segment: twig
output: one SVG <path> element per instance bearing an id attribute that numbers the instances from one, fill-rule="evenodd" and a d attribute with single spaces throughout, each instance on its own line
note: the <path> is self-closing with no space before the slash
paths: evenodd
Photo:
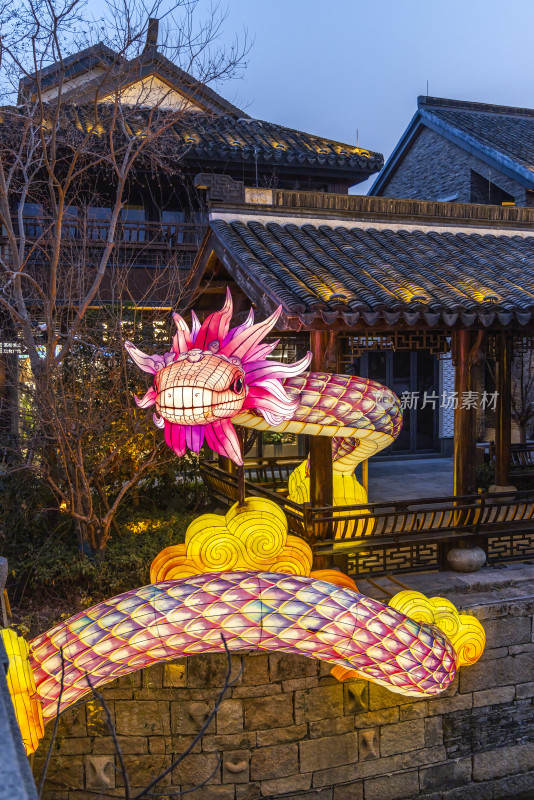
<path id="1" fill-rule="evenodd" d="M 43 767 L 39 788 L 38 798 L 41 800 L 54 744 L 56 739 L 61 711 L 60 710 L 62 697 L 64 686 L 65 664 L 63 653 L 63 647 L 60 648 L 61 664 L 61 671 L 60 690 L 57 701 L 57 711 L 50 742 Z"/>
<path id="2" fill-rule="evenodd" d="M 227 670 L 224 683 L 214 707 L 206 719 L 199 731 L 184 752 L 166 769 L 154 779 L 139 793 L 134 796 L 131 800 L 139 800 L 146 795 L 153 796 L 160 796 L 159 794 L 155 794 L 150 791 L 153 787 L 176 768 L 192 751 L 196 745 L 203 737 L 216 714 L 226 693 L 238 680 L 242 673 L 243 665 L 234 679 L 230 681 L 232 668 L 231 655 L 224 636 L 221 632 L 221 637 L 227 657 Z M 213 774 L 206 779 L 206 782 L 210 780 L 218 769 L 218 765 Z M 169 795 L 166 791 L 162 796 Z M 181 792 L 183 794 L 193 789 Z M 179 796 L 179 791 L 175 796 Z M 194 786 L 195 789 L 200 787 Z"/>

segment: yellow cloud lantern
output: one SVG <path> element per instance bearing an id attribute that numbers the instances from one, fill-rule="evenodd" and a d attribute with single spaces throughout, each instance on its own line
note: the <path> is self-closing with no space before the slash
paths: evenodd
<path id="1" fill-rule="evenodd" d="M 208 572 L 236 570 L 265 570 L 306 576 L 310 575 L 313 557 L 310 546 L 301 538 L 288 533 L 287 519 L 281 508 L 273 502 L 264 498 L 252 497 L 246 499 L 243 506 L 233 505 L 226 515 L 206 514 L 193 521 L 187 529 L 185 543 L 166 548 L 155 559 L 151 566 L 150 575 L 151 582 L 180 578 Z"/>
<path id="2" fill-rule="evenodd" d="M 486 638 L 483 626 L 475 617 L 459 613 L 453 604 L 449 600 L 439 597 L 428 598 L 421 593 L 410 590 L 405 590 L 396 594 L 389 602 L 390 606 L 419 623 L 438 627 L 447 637 L 455 650 L 457 667 L 468 666 L 477 662 L 484 650 Z"/>
<path id="3" fill-rule="evenodd" d="M 29 646 L 25 639 L 18 635 L 12 629 L 1 629 L 0 634 L 9 659 L 9 666 L 7 676 L 7 683 L 20 729 L 22 738 L 27 754 L 34 753 L 44 733 L 44 726 L 42 709 L 40 701 L 36 696 L 36 686 L 34 676 L 29 663 Z"/>

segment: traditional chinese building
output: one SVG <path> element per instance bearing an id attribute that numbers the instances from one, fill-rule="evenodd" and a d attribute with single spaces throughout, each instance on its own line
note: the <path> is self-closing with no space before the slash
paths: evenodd
<path id="1" fill-rule="evenodd" d="M 427 392 L 425 407 L 406 404 L 403 432 L 394 446 L 397 453 L 442 449 L 442 439 L 450 437 L 454 454 L 456 494 L 476 490 L 477 405 L 493 411 L 496 387 L 499 393 L 493 417 L 497 441 L 497 484 L 507 485 L 510 454 L 510 352 L 528 346 L 532 330 L 534 247 L 531 231 L 534 210 L 279 191 L 265 195 L 266 205 L 213 203 L 210 216 L 210 228 L 197 259 L 198 289 L 210 283 L 209 305 L 215 308 L 222 302 L 214 287 L 231 287 L 238 308 L 244 310 L 251 300 L 264 315 L 283 305 L 280 332 L 297 353 L 310 346 L 316 355 L 316 368 L 368 374 L 391 387 L 398 395 Z M 497 383 L 489 392 L 482 365 L 483 355 L 495 365 Z M 447 372 L 452 376 L 451 399 L 439 411 Z"/>
<path id="2" fill-rule="evenodd" d="M 344 193 L 382 168 L 384 159 L 378 153 L 255 118 L 174 64 L 157 49 L 158 20 L 150 20 L 145 48 L 136 58 L 127 59 L 99 43 L 42 70 L 38 77 L 44 110 L 49 102 L 52 110 L 61 91 L 61 125 L 78 133 L 87 131 L 104 142 L 105 106 L 114 107 L 118 95 L 130 128 L 152 110 L 174 114 L 172 127 L 164 143 L 172 142 L 178 166 L 172 173 L 162 169 L 155 173 L 140 161 L 130 176 L 113 243 L 113 258 L 98 295 L 101 302 L 112 302 L 118 296 L 115 287 L 110 288 L 111 268 L 118 267 L 128 271 L 126 300 L 154 310 L 165 318 L 173 304 L 171 275 L 178 286 L 185 282 L 207 225 L 206 202 L 232 196 L 237 201 L 244 200 L 243 183 L 256 190 L 267 187 Z M 87 201 L 68 205 L 60 241 L 70 263 L 77 259 L 84 263 L 80 272 L 91 273 L 106 246 L 116 191 L 111 179 L 103 181 L 97 170 L 88 173 Z M 29 270 L 41 281 L 46 273 L 47 248 L 54 246 L 46 239 L 54 221 L 36 180 L 23 203 L 23 232 Z M 9 410 L 16 402 L 5 380 L 5 371 L 18 350 L 9 321 L 0 314 L 0 429 L 13 432 L 17 417 Z M 20 80 L 19 105 L 34 98 L 38 81 L 34 75 Z M 0 113 L 0 137 L 9 132 L 18 111 L 12 108 Z M 10 242 L 4 231 L 0 244 L 8 259 Z M 95 126 L 95 99 L 100 105 L 102 122 Z M 12 195 L 13 217 L 17 219 L 20 201 Z"/>
<path id="3" fill-rule="evenodd" d="M 418 100 L 418 108 L 383 169 L 370 190 L 369 195 L 479 204 L 533 206 L 534 198 L 534 109 L 529 109 L 422 96 Z"/>

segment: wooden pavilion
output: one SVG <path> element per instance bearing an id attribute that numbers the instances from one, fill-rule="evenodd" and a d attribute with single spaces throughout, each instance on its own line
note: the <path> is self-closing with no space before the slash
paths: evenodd
<path id="1" fill-rule="evenodd" d="M 409 502 L 346 507 L 333 510 L 331 440 L 319 437 L 309 441 L 311 460 L 311 502 L 308 508 L 300 509 L 278 493 L 294 527 L 312 539 L 318 560 L 339 562 L 355 574 L 443 566 L 447 550 L 458 540 L 485 544 L 489 558 L 523 558 L 534 553 L 534 542 L 529 533 L 534 523 L 534 493 L 510 490 L 511 442 L 511 365 L 513 354 L 530 347 L 534 326 L 534 209 L 403 200 L 272 190 L 253 203 L 213 202 L 209 229 L 195 262 L 195 290 L 204 292 L 204 309 L 220 307 L 223 290 L 230 285 L 238 313 L 244 313 L 251 300 L 261 315 L 270 314 L 280 303 L 284 309 L 277 332 L 294 352 L 309 348 L 313 353 L 313 370 L 345 371 L 357 352 L 370 349 L 425 350 L 438 356 L 452 350 L 456 398 L 460 400 L 482 390 L 480 363 L 491 356 L 496 366 L 495 483 L 507 492 L 495 494 L 479 493 L 476 480 L 476 408 L 470 403 L 458 402 L 454 411 L 454 497 Z M 213 465 L 204 467 L 211 489 L 228 499 L 236 479 Z M 250 480 L 246 491 L 264 491 Z M 354 520 L 359 519 L 357 542 Z"/>

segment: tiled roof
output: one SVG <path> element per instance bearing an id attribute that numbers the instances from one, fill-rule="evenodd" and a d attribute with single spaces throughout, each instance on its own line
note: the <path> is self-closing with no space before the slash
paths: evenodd
<path id="1" fill-rule="evenodd" d="M 390 229 L 384 226 L 368 227 L 329 220 L 308 224 L 297 220 L 284 222 L 261 219 L 232 220 L 219 218 L 211 220 L 212 236 L 241 272 L 246 274 L 274 304 L 282 303 L 286 315 L 299 317 L 304 324 L 310 325 L 318 318 L 328 325 L 338 322 L 352 327 L 362 321 L 374 325 L 382 318 L 389 326 L 403 321 L 410 326 L 419 323 L 450 326 L 457 324 L 528 323 L 534 311 L 534 236 L 498 235 L 482 232 L 446 232 L 422 228 Z"/>
<path id="2" fill-rule="evenodd" d="M 377 153 L 268 122 L 228 114 L 210 119 L 203 116 L 190 116 L 187 122 L 178 124 L 176 128 L 185 141 L 191 145 L 190 154 L 204 158 L 209 157 L 233 160 L 253 161 L 280 163 L 288 165 L 322 167 L 335 169 L 365 171 L 371 173 L 378 171 L 383 165 L 383 156 Z"/>
<path id="3" fill-rule="evenodd" d="M 444 123 L 466 139 L 470 139 L 480 147 L 502 155 L 533 173 L 534 178 L 534 110 L 511 107 L 443 100 L 431 98 L 420 98 L 419 107 L 424 115 Z"/>
<path id="4" fill-rule="evenodd" d="M 534 189 L 534 109 L 495 105 L 422 96 L 418 100 L 418 109 L 387 161 L 384 168 L 369 191 L 369 195 L 380 195 L 422 126 L 426 126 L 453 142 L 500 172 L 512 178 L 527 188 Z"/>

